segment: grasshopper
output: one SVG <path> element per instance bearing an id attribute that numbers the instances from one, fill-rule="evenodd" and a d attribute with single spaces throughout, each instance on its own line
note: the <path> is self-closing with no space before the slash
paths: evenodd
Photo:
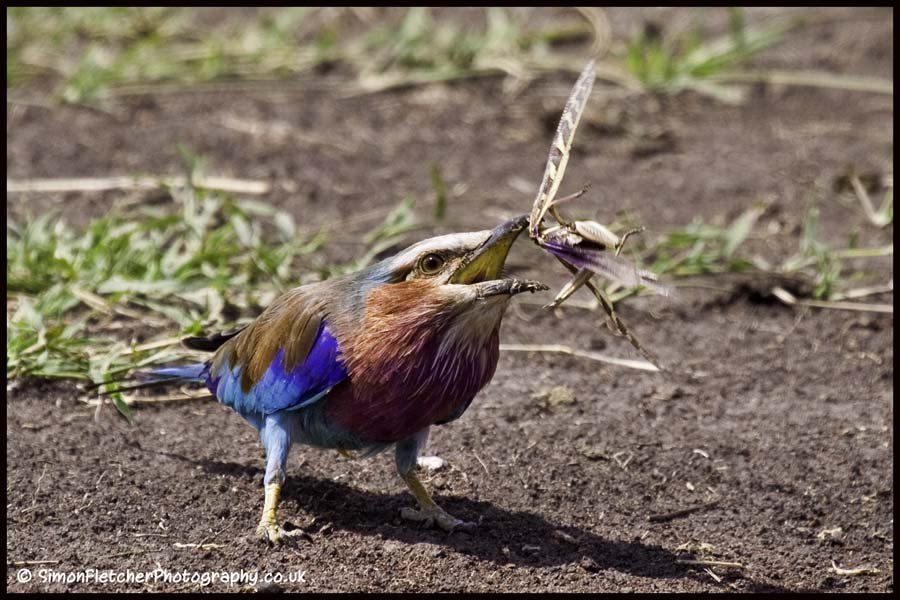
<path id="1" fill-rule="evenodd" d="M 651 363 L 657 362 L 640 344 L 617 315 L 612 304 L 601 289 L 591 282 L 593 275 L 597 274 L 629 287 L 643 286 L 663 295 L 671 295 L 671 289 L 657 282 L 655 273 L 640 269 L 620 256 L 623 245 L 631 235 L 641 232 L 642 228 L 627 231 L 621 238 L 599 223 L 592 221 L 568 221 L 560 214 L 559 205 L 578 198 L 587 192 L 589 185 L 569 196 L 556 198 L 568 161 L 575 132 L 592 89 L 595 77 L 594 63 L 592 60 L 582 71 L 567 101 L 554 136 L 545 170 L 529 219 L 529 235 L 535 243 L 552 254 L 573 274 L 573 278 L 562 288 L 553 301 L 545 307 L 552 308 L 559 306 L 582 286 L 586 285 L 594 294 L 617 330 Z M 545 226 L 543 221 L 548 212 L 556 221 L 557 225 Z"/>

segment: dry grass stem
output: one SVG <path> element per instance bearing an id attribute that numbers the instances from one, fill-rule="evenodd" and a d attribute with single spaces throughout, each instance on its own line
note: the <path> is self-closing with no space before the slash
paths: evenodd
<path id="1" fill-rule="evenodd" d="M 114 190 L 138 190 L 157 189 L 163 187 L 185 187 L 189 180 L 182 176 L 167 177 L 159 176 L 112 176 L 106 177 L 28 179 L 7 179 L 7 193 L 58 193 L 81 192 L 100 192 Z M 255 195 L 264 195 L 270 191 L 270 184 L 264 181 L 240 179 L 218 176 L 194 176 L 190 182 L 196 187 L 238 194 Z"/>
<path id="2" fill-rule="evenodd" d="M 639 370 L 652 371 L 659 371 L 660 369 L 655 365 L 647 361 L 617 358 L 604 355 L 596 352 L 574 349 L 570 347 L 561 345 L 500 344 L 500 351 L 525 352 L 540 352 L 561 353 L 596 361 Z"/>
<path id="3" fill-rule="evenodd" d="M 803 306 L 839 310 L 847 310 L 863 312 L 872 312 L 893 314 L 893 304 L 867 303 L 861 303 L 838 301 L 830 301 L 798 299 L 794 295 L 780 287 L 772 288 L 772 294 L 785 304 L 793 306 Z"/>

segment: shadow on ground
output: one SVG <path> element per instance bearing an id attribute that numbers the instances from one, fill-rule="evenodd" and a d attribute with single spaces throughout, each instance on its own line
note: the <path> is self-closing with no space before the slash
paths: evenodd
<path id="1" fill-rule="evenodd" d="M 679 556 L 663 548 L 634 541 L 608 540 L 582 528 L 556 524 L 536 514 L 502 509 L 490 503 L 457 496 L 441 496 L 436 500 L 454 516 L 479 524 L 474 533 L 456 532 L 449 534 L 399 521 L 398 515 L 401 507 L 412 505 L 412 497 L 409 493 L 385 494 L 361 490 L 341 482 L 294 473 L 288 479 L 283 490 L 283 500 L 293 500 L 315 519 L 305 529 L 313 535 L 329 522 L 331 527 L 364 535 L 377 536 L 411 545 L 424 544 L 448 547 L 454 551 L 502 566 L 549 567 L 575 563 L 590 572 L 613 570 L 634 576 L 658 579 L 706 579 L 709 575 L 696 572 L 697 567 L 677 564 Z M 202 468 L 207 474 L 262 481 L 264 470 L 260 467 L 207 459 L 196 460 L 178 454 L 152 451 Z M 795 591 L 732 574 L 724 578 L 742 577 L 745 590 L 765 592 Z M 283 525 L 288 529 L 296 526 L 288 522 Z M 262 502 L 262 491 L 260 487 L 260 507 Z"/>

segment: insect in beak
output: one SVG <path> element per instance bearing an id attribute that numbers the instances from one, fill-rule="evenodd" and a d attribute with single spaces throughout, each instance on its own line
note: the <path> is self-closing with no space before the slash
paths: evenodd
<path id="1" fill-rule="evenodd" d="M 603 225 L 592 221 L 578 221 L 570 222 L 561 216 L 558 205 L 576 199 L 587 191 L 587 186 L 577 193 L 561 198 L 556 198 L 569 158 L 575 132 L 591 92 L 595 77 L 593 60 L 583 69 L 567 101 L 553 139 L 547 163 L 529 219 L 529 235 L 536 244 L 553 255 L 573 274 L 573 279 L 562 288 L 548 308 L 556 308 L 582 286 L 588 286 L 615 326 L 646 359 L 655 364 L 656 360 L 641 346 L 615 312 L 613 305 L 598 286 L 594 285 L 590 278 L 597 274 L 628 287 L 642 286 L 667 297 L 673 293 L 670 288 L 658 282 L 654 273 L 641 269 L 619 255 L 626 238 L 640 230 L 629 231 L 620 238 Z M 557 221 L 558 225 L 546 226 L 543 221 L 548 214 Z"/>

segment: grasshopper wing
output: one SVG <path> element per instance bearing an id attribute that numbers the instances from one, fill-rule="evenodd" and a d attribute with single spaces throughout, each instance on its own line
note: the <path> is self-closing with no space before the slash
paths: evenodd
<path id="1" fill-rule="evenodd" d="M 553 254 L 580 269 L 585 269 L 599 275 L 617 282 L 627 287 L 644 286 L 656 293 L 665 296 L 673 296 L 673 290 L 669 287 L 658 282 L 655 273 L 638 268 L 629 261 L 623 258 L 601 249 L 595 249 L 585 245 L 573 244 L 564 239 L 555 239 L 559 236 L 549 236 L 539 241 L 540 245 L 548 250 Z"/>
<path id="2" fill-rule="evenodd" d="M 540 223 L 557 192 L 566 168 L 575 132 L 594 83 L 595 75 L 594 62 L 590 61 L 582 71 L 570 95 L 563 112 L 552 143 L 548 160 L 534 205 L 530 217 L 530 234 L 533 239 L 538 236 Z"/>

